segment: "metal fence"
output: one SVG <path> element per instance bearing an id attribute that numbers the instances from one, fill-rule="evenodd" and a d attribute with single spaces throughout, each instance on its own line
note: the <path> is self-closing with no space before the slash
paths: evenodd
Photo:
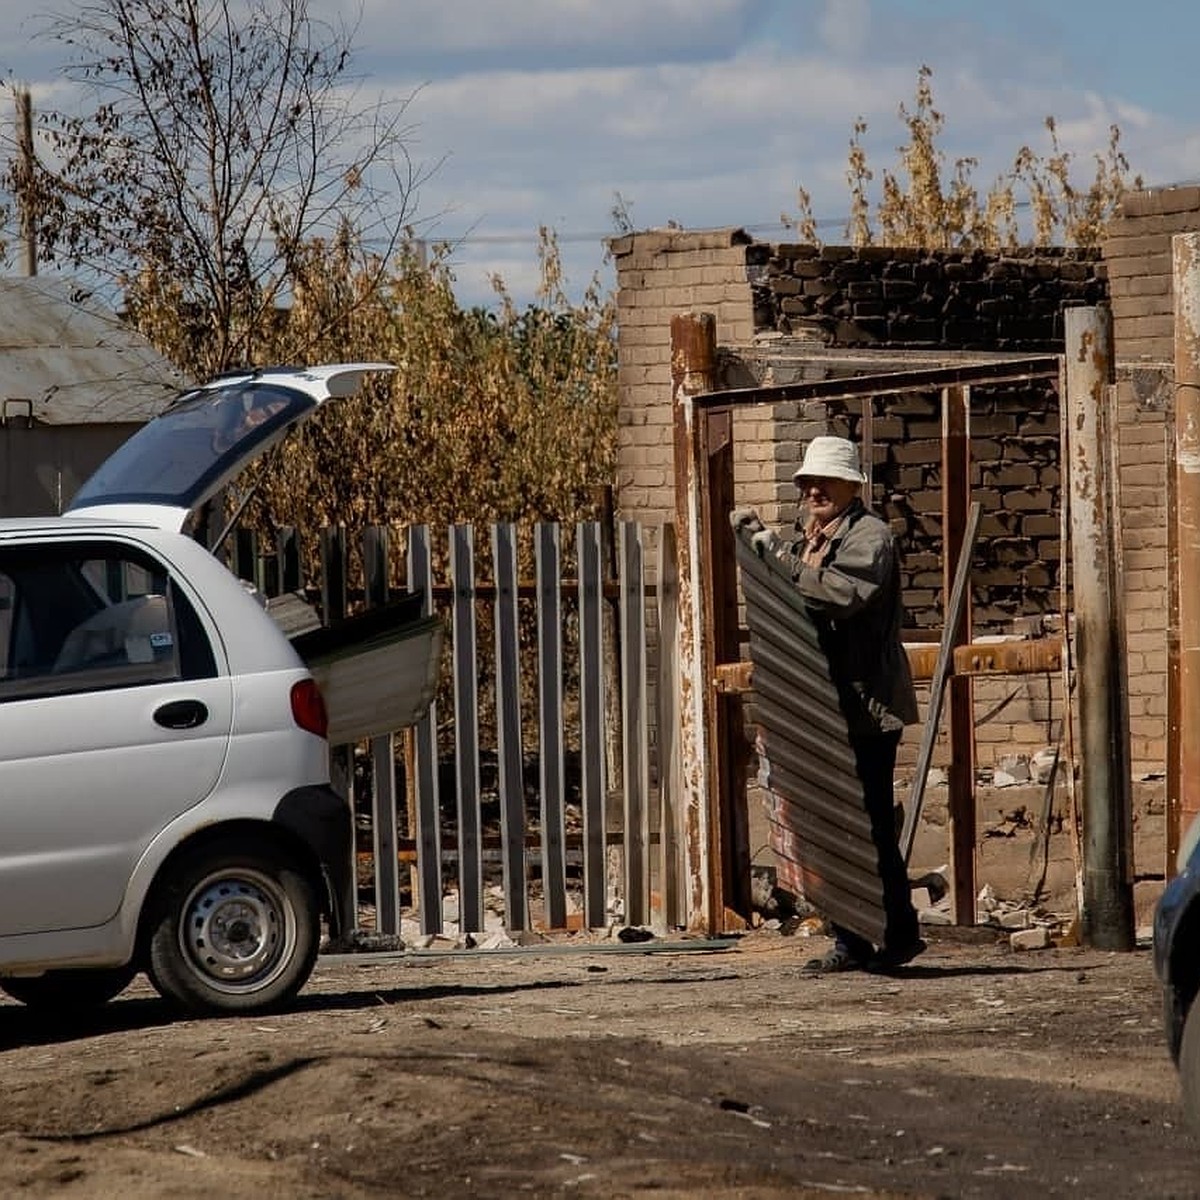
<path id="1" fill-rule="evenodd" d="M 300 588 L 300 550 L 290 529 L 265 551 L 252 534 L 239 532 L 230 548 L 231 568 L 270 595 L 307 590 L 327 624 L 405 591 L 418 590 L 446 626 L 444 677 L 437 702 L 413 729 L 332 750 L 335 779 L 355 796 L 359 824 L 360 924 L 384 934 L 399 933 L 404 909 L 416 910 L 422 934 L 473 933 L 485 929 L 486 906 L 498 911 L 507 931 L 601 927 L 613 921 L 664 927 L 685 924 L 674 794 L 669 771 L 678 689 L 673 653 L 676 603 L 671 529 L 659 528 L 657 582 L 647 586 L 646 530 L 636 522 L 584 522 L 569 528 L 557 524 L 472 526 L 367 528 L 356 543 L 339 527 L 320 536 L 320 585 Z"/>

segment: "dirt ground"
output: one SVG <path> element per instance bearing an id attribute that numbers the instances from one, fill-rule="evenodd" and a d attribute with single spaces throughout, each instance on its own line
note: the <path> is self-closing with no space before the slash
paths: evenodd
<path id="1" fill-rule="evenodd" d="M 127 1198 L 268 1195 L 299 1197 L 579 1195 L 588 1196 L 979 1196 L 1180 1197 L 1200 1195 L 1200 1145 L 1182 1126 L 1177 1081 L 1164 1049 L 1149 950 L 1120 954 L 1063 948 L 1017 954 L 984 931 L 935 930 L 928 952 L 898 976 L 803 977 L 799 968 L 827 942 L 764 929 L 727 943 L 570 941 L 516 950 L 323 958 L 309 987 L 288 1013 L 239 1020 L 175 1021 L 141 980 L 88 1028 L 53 1029 L 16 1004 L 0 1003 L 0 1070 L 6 1094 L 0 1122 L 2 1195 Z"/>

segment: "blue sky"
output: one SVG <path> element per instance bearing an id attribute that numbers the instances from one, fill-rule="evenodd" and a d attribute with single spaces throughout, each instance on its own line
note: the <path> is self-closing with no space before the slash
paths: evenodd
<path id="1" fill-rule="evenodd" d="M 855 117 L 868 121 L 865 143 L 875 170 L 892 165 L 902 134 L 896 106 L 911 101 L 919 65 L 931 66 L 936 104 L 947 118 L 942 144 L 949 156 L 978 156 L 976 182 L 985 189 L 1024 143 L 1045 152 L 1044 116 L 1055 115 L 1063 145 L 1076 154 L 1086 175 L 1091 154 L 1104 150 L 1109 124 L 1117 123 L 1132 168 L 1152 184 L 1200 179 L 1200 113 L 1191 83 L 1200 31 L 1200 6 L 1145 0 L 1137 6 L 1108 0 L 954 2 L 938 0 L 309 0 L 311 14 L 358 21 L 356 66 L 366 92 L 414 96 L 409 109 L 416 159 L 441 164 L 416 199 L 424 233 L 456 242 L 455 269 L 464 301 L 487 302 L 489 273 L 499 272 L 520 301 L 531 300 L 536 281 L 535 235 L 539 224 L 556 228 L 575 290 L 598 271 L 608 281 L 602 239 L 611 233 L 614 196 L 623 196 L 636 227 L 749 225 L 764 239 L 785 237 L 779 214 L 794 211 L 797 184 L 808 188 L 826 240 L 838 241 L 847 208 L 844 153 Z M 33 84 L 36 105 L 67 105 L 52 44 L 31 40 L 28 16 L 43 9 L 35 0 L 6 0 L 0 15 L 0 69 Z"/>

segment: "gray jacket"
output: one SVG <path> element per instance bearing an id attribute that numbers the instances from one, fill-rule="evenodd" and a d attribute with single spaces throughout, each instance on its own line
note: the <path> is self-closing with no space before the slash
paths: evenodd
<path id="1" fill-rule="evenodd" d="M 819 567 L 810 566 L 800 561 L 807 544 L 802 528 L 799 540 L 776 548 L 781 560 L 790 572 L 813 617 L 839 693 L 851 736 L 867 736 L 898 730 L 918 720 L 918 709 L 908 661 L 900 636 L 904 613 L 900 587 L 899 559 L 891 533 L 885 522 L 856 499 L 847 511 L 847 518 L 826 548 Z"/>

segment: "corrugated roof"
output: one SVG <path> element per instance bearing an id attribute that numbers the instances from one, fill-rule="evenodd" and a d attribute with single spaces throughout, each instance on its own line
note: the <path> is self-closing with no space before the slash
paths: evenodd
<path id="1" fill-rule="evenodd" d="M 761 560 L 751 547 L 747 533 L 741 531 L 736 538 L 753 667 L 752 723 L 756 726 L 768 773 L 770 832 L 781 884 L 820 908 L 833 921 L 880 945 L 884 939 L 886 920 L 877 856 L 846 723 L 818 634 L 799 593 L 770 556 Z"/>
<path id="2" fill-rule="evenodd" d="M 143 422 L 156 415 L 187 382 L 177 369 L 113 313 L 69 281 L 57 277 L 0 278 L 0 417 L 10 420 L 31 418 L 48 425 Z"/>

